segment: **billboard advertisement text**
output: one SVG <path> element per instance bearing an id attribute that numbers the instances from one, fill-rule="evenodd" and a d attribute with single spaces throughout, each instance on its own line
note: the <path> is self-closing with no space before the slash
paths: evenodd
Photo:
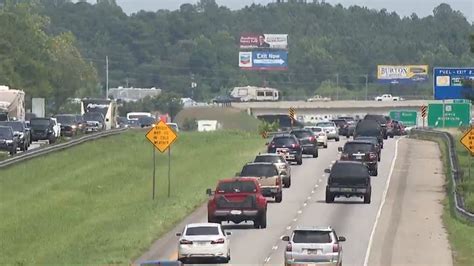
<path id="1" fill-rule="evenodd" d="M 242 34 L 240 37 L 240 49 L 254 49 L 258 48 L 269 49 L 273 49 L 288 50 L 288 34 L 255 34 L 251 33 L 249 34 Z"/>
<path id="2" fill-rule="evenodd" d="M 288 70 L 288 51 L 253 51 L 251 52 L 239 52 L 239 68 L 247 70 Z"/>
<path id="3" fill-rule="evenodd" d="M 473 92 L 474 88 L 464 86 L 465 81 L 474 81 L 474 68 L 441 68 L 435 67 L 433 71 L 434 93 L 434 97 L 436 100 L 453 99 L 462 99 L 472 97 Z"/>
<path id="4" fill-rule="evenodd" d="M 397 84 L 401 83 L 403 84 L 419 82 L 426 81 L 428 80 L 428 65 L 378 65 L 377 70 L 377 78 L 379 82 L 384 83 L 393 84 Z"/>

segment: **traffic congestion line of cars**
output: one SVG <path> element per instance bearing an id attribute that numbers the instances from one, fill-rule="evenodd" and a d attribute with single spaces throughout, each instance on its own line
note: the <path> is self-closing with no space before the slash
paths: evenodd
<path id="1" fill-rule="evenodd" d="M 347 117 L 322 122 L 293 129 L 287 132 L 275 132 L 267 145 L 267 152 L 258 154 L 252 162 L 246 163 L 234 177 L 219 180 L 215 189 L 207 188 L 206 193 L 209 197 L 207 204 L 207 223 L 188 224 L 178 235 L 178 261 L 186 263 L 201 259 L 210 259 L 214 261 L 227 263 L 231 260 L 230 239 L 230 232 L 226 232 L 222 222 L 230 222 L 237 224 L 244 222 L 252 222 L 255 229 L 265 229 L 267 225 L 267 213 L 269 201 L 279 203 L 283 201 L 286 188 L 291 187 L 291 164 L 302 165 L 304 154 L 315 158 L 319 157 L 319 149 L 328 147 L 327 142 L 329 138 L 337 142 L 341 135 L 350 138 L 344 145 L 338 148 L 340 156 L 330 168 L 323 170 L 328 174 L 325 196 L 325 203 L 332 203 L 339 197 L 358 197 L 363 199 L 363 203 L 370 204 L 372 192 L 371 178 L 378 176 L 378 165 L 381 159 L 384 140 L 393 135 L 402 135 L 403 130 L 393 130 L 395 123 L 377 115 L 367 114 L 362 120 L 357 120 Z M 326 263 L 330 265 L 342 265 L 342 243 L 346 240 L 344 236 L 339 236 L 331 226 L 310 225 L 296 228 L 288 235 L 280 238 L 287 243 L 284 253 L 285 265 L 291 265 L 313 263 Z"/>

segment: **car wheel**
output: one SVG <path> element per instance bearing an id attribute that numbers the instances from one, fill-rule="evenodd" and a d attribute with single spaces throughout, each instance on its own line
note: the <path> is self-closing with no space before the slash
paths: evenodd
<path id="1" fill-rule="evenodd" d="M 265 210 L 263 214 L 260 216 L 259 223 L 261 229 L 265 229 L 267 226 L 267 211 Z"/>
<path id="2" fill-rule="evenodd" d="M 297 165 L 302 165 L 303 162 L 302 157 L 302 156 L 298 158 L 297 159 Z"/>
<path id="3" fill-rule="evenodd" d="M 313 154 L 313 158 L 317 158 L 318 156 L 318 149 L 316 148 Z"/>
<path id="4" fill-rule="evenodd" d="M 337 142 L 339 142 L 340 138 L 338 137 L 334 140 Z"/>
<path id="5" fill-rule="evenodd" d="M 372 176 L 378 176 L 378 170 L 376 167 L 376 169 L 372 171 Z"/>
<path id="6" fill-rule="evenodd" d="M 327 203 L 333 203 L 334 201 L 334 195 L 330 194 L 332 193 L 326 192 L 325 201 Z"/>
<path id="7" fill-rule="evenodd" d="M 390 138 L 394 138 L 394 137 L 393 133 L 391 136 L 390 134 Z"/>
<path id="8" fill-rule="evenodd" d="M 378 162 L 382 161 L 381 160 L 380 153 L 378 156 Z"/>
<path id="9" fill-rule="evenodd" d="M 291 175 L 288 179 L 287 186 L 288 189 L 291 185 Z"/>
<path id="10" fill-rule="evenodd" d="M 282 202 L 282 191 L 280 191 L 275 197 L 275 202 L 279 203 Z"/>
<path id="11" fill-rule="evenodd" d="M 370 204 L 371 200 L 371 193 L 368 193 L 364 195 L 364 203 L 366 204 Z"/>
<path id="12" fill-rule="evenodd" d="M 327 142 L 324 146 L 324 148 L 328 148 Z"/>

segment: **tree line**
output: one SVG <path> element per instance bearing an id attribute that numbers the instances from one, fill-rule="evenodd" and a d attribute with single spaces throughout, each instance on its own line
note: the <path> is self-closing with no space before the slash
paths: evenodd
<path id="1" fill-rule="evenodd" d="M 0 41 L 0 71 L 0 82 L 28 88 L 36 95 L 45 94 L 60 102 L 68 95 L 105 95 L 105 56 L 109 58 L 109 86 L 159 87 L 180 96 L 191 96 L 191 81 L 199 84 L 193 93 L 195 100 L 206 100 L 229 91 L 233 86 L 266 85 L 280 89 L 287 100 L 311 96 L 316 93 L 334 97 L 360 97 L 364 94 L 366 77 L 370 93 L 390 92 L 405 95 L 431 95 L 432 85 L 430 81 L 413 87 L 403 86 L 381 86 L 376 83 L 376 68 L 378 64 L 426 64 L 433 66 L 474 66 L 474 59 L 471 52 L 474 47 L 474 25 L 468 22 L 461 12 L 453 10 L 445 3 L 435 8 L 432 15 L 420 19 L 416 14 L 405 18 L 384 9 L 378 11 L 356 6 L 346 8 L 316 1 L 312 3 L 276 3 L 265 5 L 253 5 L 234 11 L 219 5 L 213 0 L 202 0 L 196 4 L 183 4 L 177 11 L 161 10 L 154 12 L 142 11 L 128 16 L 113 0 L 99 0 L 94 5 L 82 0 L 76 3 L 69 0 L 38 0 L 31 3 L 4 5 L 0 14 L 2 21 L 0 32 L 9 37 Z M 284 72 L 257 72 L 243 71 L 238 68 L 239 37 L 242 32 L 271 33 L 289 33 L 289 70 Z M 12 44 L 21 43 L 21 49 Z M 30 29 L 26 32 L 18 31 L 25 28 Z"/>

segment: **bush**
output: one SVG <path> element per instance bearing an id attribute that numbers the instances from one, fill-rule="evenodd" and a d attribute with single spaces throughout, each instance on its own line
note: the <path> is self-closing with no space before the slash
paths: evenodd
<path id="1" fill-rule="evenodd" d="M 261 136 L 265 131 L 265 133 L 270 132 L 274 132 L 278 131 L 279 127 L 279 122 L 277 121 L 271 122 L 271 123 L 266 121 L 262 121 L 262 122 L 259 126 L 258 131 Z"/>
<path id="2" fill-rule="evenodd" d="M 183 122 L 182 129 L 186 131 L 192 131 L 197 130 L 197 122 L 196 118 L 185 118 Z"/>

